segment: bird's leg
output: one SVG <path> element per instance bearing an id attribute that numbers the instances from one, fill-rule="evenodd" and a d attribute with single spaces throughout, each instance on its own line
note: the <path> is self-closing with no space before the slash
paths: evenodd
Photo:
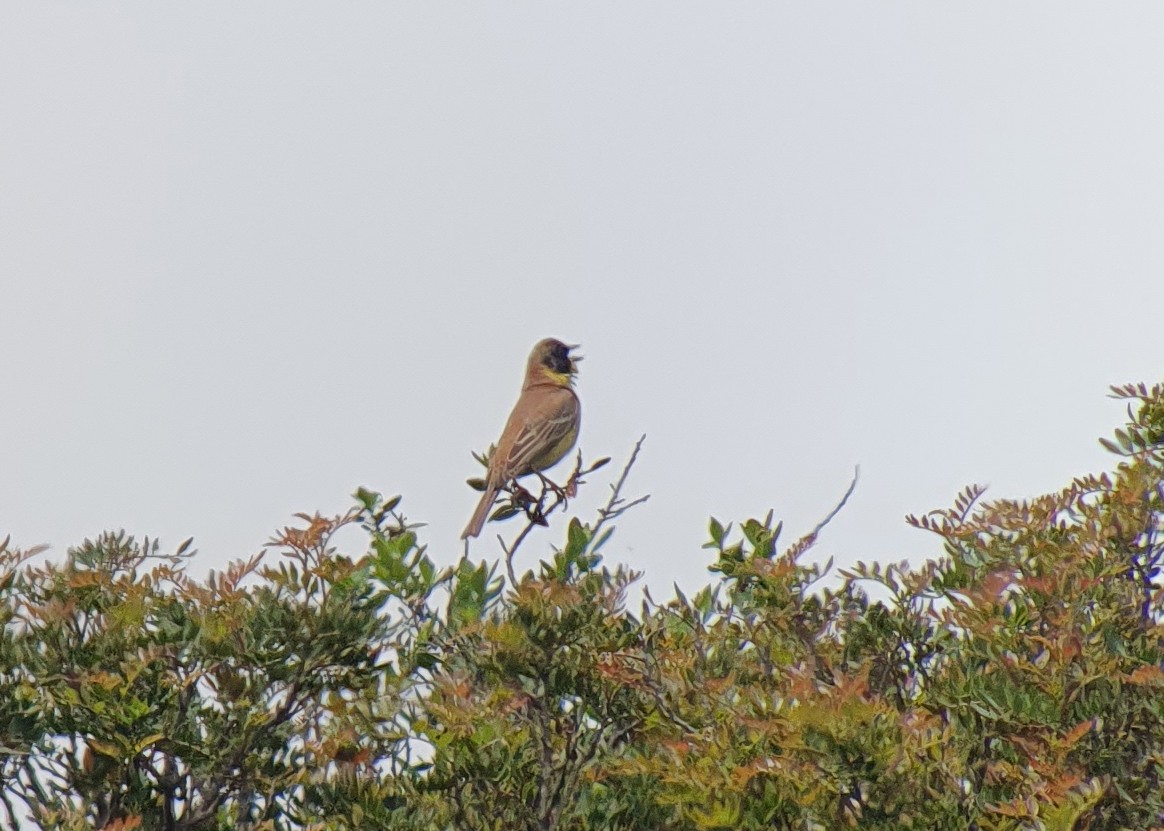
<path id="1" fill-rule="evenodd" d="M 523 506 L 537 501 L 533 495 L 515 480 L 511 482 L 511 490 L 514 502 Z"/>
<path id="2" fill-rule="evenodd" d="M 542 484 L 543 488 L 543 497 L 547 490 L 554 493 L 557 498 L 562 502 L 566 502 L 568 495 L 571 496 L 574 494 L 569 494 L 560 486 L 545 476 L 540 472 L 535 472 Z"/>
<path id="3" fill-rule="evenodd" d="M 544 517 L 543 507 L 544 497 L 544 492 L 537 498 L 514 479 L 510 486 L 513 504 L 523 510 L 532 523 L 544 526 L 548 524 Z"/>

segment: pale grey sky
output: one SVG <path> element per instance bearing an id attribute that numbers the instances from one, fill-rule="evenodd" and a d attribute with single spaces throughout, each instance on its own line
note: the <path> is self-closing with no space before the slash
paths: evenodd
<path id="1" fill-rule="evenodd" d="M 463 481 L 478 472 L 469 454 L 494 440 L 517 393 L 526 352 L 544 335 L 582 343 L 583 453 L 624 458 L 641 432 L 649 435 L 630 489 L 653 499 L 623 522 L 607 556 L 646 570 L 652 587 L 704 582 L 706 517 L 730 520 L 776 508 L 794 538 L 827 512 L 860 462 L 864 478 L 814 556 L 890 560 L 937 555 L 937 541 L 904 526 L 902 515 L 947 505 L 965 483 L 989 483 L 992 496 L 1031 496 L 1112 464 L 1094 441 L 1122 420 L 1122 406 L 1105 398 L 1107 384 L 1161 379 L 1164 284 L 1164 6 L 1154 3 L 625 3 L 37 3 L 0 1 L 0 534 L 58 551 L 110 526 L 176 543 L 194 535 L 204 568 L 251 554 L 296 511 L 343 512 L 358 484 L 400 494 L 439 562 L 452 562 L 475 497 Z M 522 566 L 562 538 L 562 521 L 530 540 Z M 604 497 L 604 475 L 575 503 L 583 512 Z M 473 555 L 497 553 L 487 533 Z"/>

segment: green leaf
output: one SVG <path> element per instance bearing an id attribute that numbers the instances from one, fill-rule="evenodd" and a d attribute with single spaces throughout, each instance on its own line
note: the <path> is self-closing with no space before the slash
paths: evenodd
<path id="1" fill-rule="evenodd" d="M 360 486 L 353 495 L 356 501 L 360 503 L 365 509 L 370 512 L 374 510 L 381 498 L 381 494 Z"/>
<path id="2" fill-rule="evenodd" d="M 614 527 L 606 527 L 599 535 L 591 545 L 590 548 L 593 553 L 598 553 L 612 536 L 614 532 Z"/>
<path id="3" fill-rule="evenodd" d="M 577 518 L 571 518 L 567 531 L 567 542 L 565 553 L 568 560 L 575 561 L 584 552 L 589 541 L 590 536 L 588 532 Z"/>
<path id="4" fill-rule="evenodd" d="M 380 509 L 380 514 L 387 514 L 393 511 L 402 502 L 402 495 L 396 495 L 387 500 Z"/>
<path id="5" fill-rule="evenodd" d="M 723 526 L 715 517 L 711 517 L 709 523 L 709 534 L 711 541 L 718 546 L 722 545 L 725 535 L 725 530 Z"/>

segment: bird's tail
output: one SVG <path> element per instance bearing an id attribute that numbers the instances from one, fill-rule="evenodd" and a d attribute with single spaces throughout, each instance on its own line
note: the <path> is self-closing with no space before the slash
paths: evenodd
<path id="1" fill-rule="evenodd" d="M 487 486 L 468 524 L 462 534 L 462 540 L 471 537 L 476 537 L 480 534 L 496 496 L 497 487 L 493 486 Z"/>

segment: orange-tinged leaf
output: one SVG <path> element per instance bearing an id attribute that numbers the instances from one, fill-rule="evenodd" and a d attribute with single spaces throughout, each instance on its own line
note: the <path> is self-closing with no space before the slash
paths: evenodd
<path id="1" fill-rule="evenodd" d="M 1094 728 L 1096 724 L 1095 719 L 1089 719 L 1077 725 L 1065 734 L 1061 742 L 1064 749 L 1069 749 Z"/>
<path id="2" fill-rule="evenodd" d="M 141 815 L 132 815 L 115 820 L 104 826 L 107 831 L 131 831 L 141 826 L 142 820 Z"/>
<path id="3" fill-rule="evenodd" d="M 1123 678 L 1129 683 L 1138 685 L 1157 686 L 1164 686 L 1164 669 L 1154 665 L 1144 665 L 1127 674 Z"/>

